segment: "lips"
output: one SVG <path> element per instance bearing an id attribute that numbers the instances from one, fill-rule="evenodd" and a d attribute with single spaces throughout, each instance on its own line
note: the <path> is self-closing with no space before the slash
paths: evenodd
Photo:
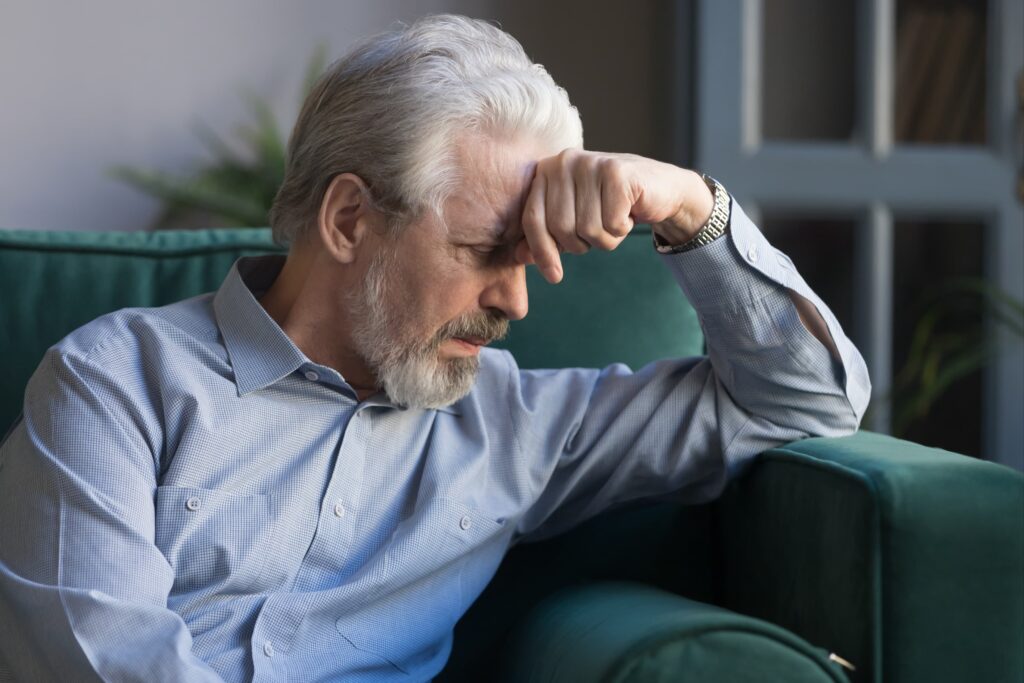
<path id="1" fill-rule="evenodd" d="M 490 340 L 482 337 L 472 336 L 466 337 L 457 337 L 458 340 L 461 341 L 478 346 L 482 346 L 488 344 Z"/>

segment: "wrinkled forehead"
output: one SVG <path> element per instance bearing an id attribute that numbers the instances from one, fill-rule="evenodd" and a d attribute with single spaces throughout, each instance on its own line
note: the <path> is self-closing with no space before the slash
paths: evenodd
<path id="1" fill-rule="evenodd" d="M 460 188 L 449 198 L 445 212 L 450 237 L 454 239 L 473 239 L 497 242 L 509 241 L 522 235 L 521 217 L 523 205 L 529 193 L 536 166 L 538 160 L 553 153 L 529 138 L 498 138 L 476 134 L 463 136 L 457 145 L 457 162 L 460 174 Z"/>

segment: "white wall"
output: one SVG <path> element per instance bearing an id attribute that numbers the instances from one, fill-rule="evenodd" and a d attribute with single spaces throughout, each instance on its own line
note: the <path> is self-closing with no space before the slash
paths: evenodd
<path id="1" fill-rule="evenodd" d="M 239 93 L 244 86 L 269 97 L 281 113 L 282 127 L 289 127 L 296 111 L 303 70 L 316 43 L 325 41 L 332 57 L 340 55 L 355 38 L 384 29 L 396 19 L 410 20 L 426 13 L 456 9 L 473 14 L 473 0 L 376 0 L 372 2 L 284 2 L 272 0 L 179 0 L 163 3 L 132 0 L 91 0 L 87 2 L 42 2 L 2 0 L 0 16 L 0 227 L 26 229 L 128 230 L 146 228 L 158 209 L 156 201 L 106 174 L 116 164 L 186 171 L 202 160 L 203 147 L 189 127 L 200 119 L 226 134 L 247 115 Z"/>
<path id="2" fill-rule="evenodd" d="M 609 1 L 471 0 L 305 0 L 179 0 L 169 3 L 111 0 L 79 2 L 0 0 L 0 228 L 54 230 L 130 230 L 147 228 L 158 212 L 158 202 L 107 174 L 116 165 L 185 172 L 203 161 L 203 147 L 191 127 L 201 120 L 229 138 L 233 127 L 248 116 L 239 92 L 245 87 L 272 100 L 286 133 L 294 118 L 303 71 L 316 43 L 326 43 L 331 60 L 341 55 L 355 39 L 428 13 L 450 11 L 501 21 L 567 89 L 582 112 L 589 147 L 653 154 L 659 149 L 655 110 L 658 90 L 654 81 L 654 42 L 648 34 L 657 22 L 658 0 L 631 4 Z"/>

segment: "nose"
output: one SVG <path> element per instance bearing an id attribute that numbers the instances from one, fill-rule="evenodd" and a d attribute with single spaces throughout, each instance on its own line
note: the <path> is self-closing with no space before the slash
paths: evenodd
<path id="1" fill-rule="evenodd" d="M 514 264 L 502 269 L 492 282 L 486 287 L 481 296 L 480 304 L 483 309 L 498 309 L 508 320 L 519 320 L 525 317 L 528 311 L 528 297 L 525 266 L 521 264 Z"/>

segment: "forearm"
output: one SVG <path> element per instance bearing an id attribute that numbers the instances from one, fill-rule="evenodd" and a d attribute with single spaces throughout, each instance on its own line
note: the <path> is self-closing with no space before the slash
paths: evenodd
<path id="1" fill-rule="evenodd" d="M 826 305 L 809 289 L 786 256 L 772 247 L 737 204 L 733 201 L 729 232 L 709 245 L 681 253 L 662 256 L 700 316 L 713 368 L 737 406 L 776 425 L 794 428 L 807 435 L 848 433 L 856 428 L 866 406 L 870 389 L 864 362 Z"/>
<path id="2" fill-rule="evenodd" d="M 678 168 L 682 186 L 686 188 L 684 194 L 687 199 L 677 214 L 666 220 L 652 225 L 656 243 L 661 248 L 678 248 L 686 244 L 710 224 L 715 205 L 715 194 L 701 175 L 691 170 Z M 786 290 L 796 308 L 801 322 L 832 354 L 836 360 L 841 360 L 827 324 L 812 303 L 792 290 Z M 729 203 L 724 201 L 723 208 L 727 207 Z"/>
<path id="3" fill-rule="evenodd" d="M 186 626 L 177 615 L 164 607 L 118 599 L 102 591 L 82 588 L 64 588 L 20 576 L 0 561 L 0 671 L 16 680 L 91 681 L 147 681 L 218 682 L 223 679 L 191 653 L 191 637 Z"/>
<path id="4" fill-rule="evenodd" d="M 154 470 L 143 439 L 129 432 L 113 414 L 115 400 L 94 390 L 107 379 L 85 362 L 68 360 L 50 352 L 29 384 L 24 418 L 0 449 L 0 636 L 0 667 L 18 680 L 219 681 L 219 677 L 191 651 L 192 635 L 181 617 L 166 606 L 174 574 L 154 539 Z"/>

